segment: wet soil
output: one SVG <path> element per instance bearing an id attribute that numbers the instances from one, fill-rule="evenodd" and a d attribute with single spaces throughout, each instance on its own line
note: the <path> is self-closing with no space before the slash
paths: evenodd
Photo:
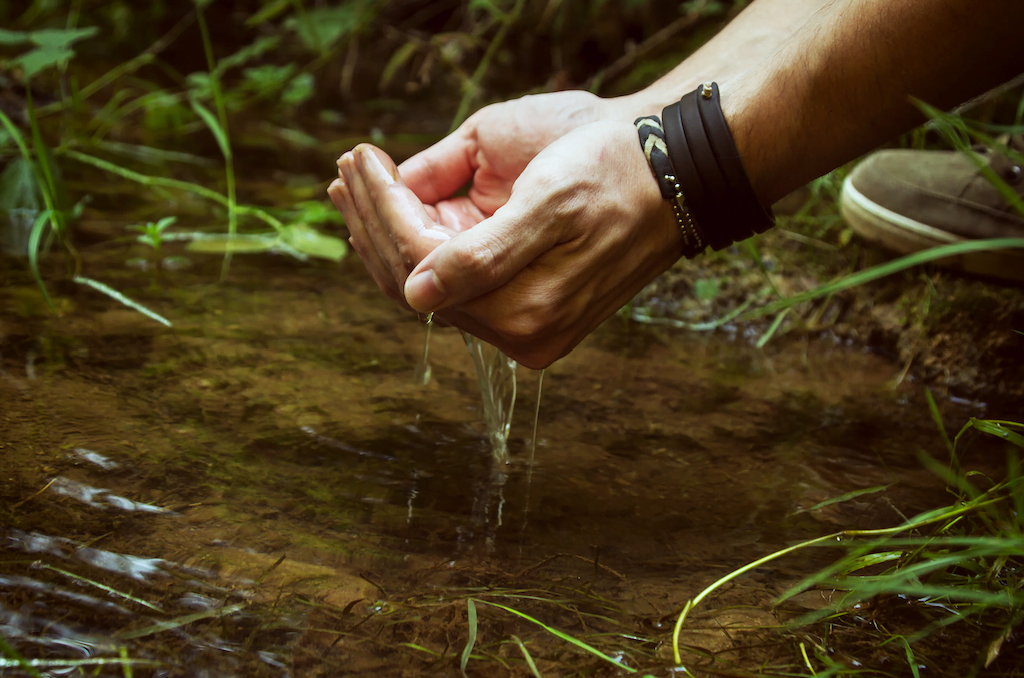
<path id="1" fill-rule="evenodd" d="M 487 445 L 473 365 L 457 332 L 436 330 L 431 341 L 432 382 L 421 387 L 414 378 L 426 334 L 422 325 L 381 296 L 354 257 L 337 264 L 302 263 L 268 255 L 235 258 L 228 283 L 216 284 L 221 261 L 190 255 L 192 267 L 155 277 L 124 265 L 142 252 L 138 245 L 109 240 L 84 251 L 88 271 L 173 321 L 170 330 L 91 291 L 68 283 L 54 287 L 59 316 L 48 313 L 20 262 L 4 259 L 0 271 L 0 517 L 6 537 L 0 556 L 0 612 L 7 642 L 24 656 L 53 659 L 131 658 L 135 675 L 455 676 L 470 630 L 467 598 L 477 600 L 478 631 L 468 675 L 531 675 L 514 637 L 524 642 L 543 675 L 618 675 L 622 672 L 493 603 L 534 617 L 652 675 L 674 675 L 668 637 L 683 602 L 730 570 L 796 541 L 843 529 L 894 526 L 906 515 L 949 503 L 944 487 L 917 459 L 921 450 L 938 458 L 945 452 L 916 381 L 891 386 L 899 364 L 855 343 L 797 336 L 758 350 L 740 333 L 696 334 L 613 319 L 545 375 L 535 465 L 528 464 L 537 375 L 521 368 L 509 466 L 496 464 Z M 776 562 L 737 580 L 695 612 L 683 634 L 686 666 L 698 674 L 802 670 L 794 650 L 798 637 L 775 629 L 794 610 L 773 608 L 772 599 L 837 554 L 826 549 Z M 933 675 L 953 675 L 974 661 L 977 644 L 960 652 L 918 655 Z M 968 417 L 996 412 L 939 398 L 947 427 L 955 431 Z M 844 660 L 890 666 L 891 654 L 835 641 Z M 878 485 L 885 491 L 808 512 L 819 501 Z M 979 453 L 973 463 L 998 470 L 1004 457 Z M 825 604 L 821 593 L 797 601 L 806 608 Z M 126 675 L 117 664 L 97 668 L 98 675 Z"/>
<path id="2" fill-rule="evenodd" d="M 782 319 L 770 342 L 780 345 L 809 339 L 870 348 L 894 363 L 893 382 L 908 378 L 919 381 L 949 397 L 994 404 L 1009 412 L 1021 412 L 1024 402 L 1024 286 L 1007 281 L 974 277 L 928 264 L 797 306 Z M 654 316 L 695 324 L 715 322 L 747 303 L 750 311 L 781 297 L 807 292 L 841 277 L 895 259 L 896 255 L 861 241 L 839 217 L 837 199 L 845 167 L 819 181 L 830 188 L 815 194 L 805 187 L 777 205 L 778 227 L 749 242 L 679 264 L 647 288 L 633 304 Z M 769 331 L 775 314 L 742 323 L 726 323 L 715 330 L 755 342 Z"/>

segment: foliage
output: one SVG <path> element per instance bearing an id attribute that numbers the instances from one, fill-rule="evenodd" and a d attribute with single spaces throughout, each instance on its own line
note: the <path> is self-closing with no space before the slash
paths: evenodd
<path id="1" fill-rule="evenodd" d="M 7 66 L 21 68 L 24 79 L 29 80 L 46 69 L 66 62 L 76 55 L 73 46 L 76 42 L 93 37 L 98 33 L 98 29 L 94 27 L 77 29 L 45 29 L 28 32 L 20 32 L 0 29 L 0 45 L 19 45 L 30 44 L 34 47 L 9 62 Z"/>

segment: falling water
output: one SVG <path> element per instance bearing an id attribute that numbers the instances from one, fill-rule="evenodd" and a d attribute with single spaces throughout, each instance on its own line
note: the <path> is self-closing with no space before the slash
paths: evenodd
<path id="1" fill-rule="evenodd" d="M 495 460 L 506 465 L 509 461 L 507 444 L 516 397 L 516 362 L 508 357 L 498 349 L 462 331 L 463 338 L 473 360 L 481 390 L 484 419 Z"/>

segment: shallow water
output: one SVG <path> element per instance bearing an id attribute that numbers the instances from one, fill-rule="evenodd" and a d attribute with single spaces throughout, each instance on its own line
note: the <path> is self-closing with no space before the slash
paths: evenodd
<path id="1" fill-rule="evenodd" d="M 84 288 L 57 288 L 59 318 L 45 313 L 19 262 L 4 259 L 0 297 L 0 514 L 6 534 L 0 554 L 0 628 L 10 644 L 27 657 L 71 659 L 129 656 L 136 675 L 458 675 L 458 656 L 466 640 L 465 603 L 437 612 L 444 597 L 512 591 L 573 592 L 579 600 L 548 610 L 548 622 L 580 634 L 587 601 L 646 639 L 662 638 L 684 601 L 727 571 L 794 541 L 849 527 L 881 527 L 945 502 L 941 485 L 916 459 L 920 449 L 939 457 L 943 448 L 919 390 L 908 381 L 895 391 L 887 386 L 899 367 L 869 352 L 823 339 L 780 343 L 763 351 L 728 333 L 696 335 L 611 321 L 546 374 L 534 468 L 527 465 L 538 374 L 521 368 L 508 465 L 495 465 L 481 420 L 480 394 L 472 364 L 459 333 L 434 327 L 430 350 L 431 381 L 424 387 L 416 378 L 426 328 L 379 294 L 354 257 L 337 266 L 302 263 L 268 255 L 235 258 L 229 283 L 214 285 L 221 262 L 193 257 L 194 266 L 153 279 L 123 264 L 138 253 L 126 245 L 106 245 L 86 253 L 87 271 L 171 319 L 171 331 Z M 762 568 L 711 601 L 696 627 L 713 630 L 725 605 L 748 606 L 743 628 L 773 623 L 768 602 L 829 555 L 821 552 Z M 695 632 L 688 642 L 716 653 L 741 647 L 739 636 Z M 801 510 L 851 490 L 893 484 L 887 491 L 811 512 Z M 537 628 L 509 620 L 488 629 L 490 643 L 535 633 Z M 590 660 L 529 638 L 568 667 L 588 667 Z M 980 411 L 943 403 L 948 426 Z M 663 646 L 651 640 L 643 649 L 650 661 L 667 665 Z M 756 668 L 759 658 L 736 650 L 735 665 Z M 99 675 L 126 675 L 123 665 L 101 666 Z M 496 663 L 478 675 L 504 675 Z"/>

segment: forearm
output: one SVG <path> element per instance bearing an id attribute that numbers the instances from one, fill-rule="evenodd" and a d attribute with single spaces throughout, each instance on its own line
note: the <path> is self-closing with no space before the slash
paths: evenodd
<path id="1" fill-rule="evenodd" d="M 624 110 L 624 117 L 634 118 L 644 115 L 660 115 L 662 109 L 678 100 L 685 93 L 694 89 L 700 83 L 711 80 L 723 81 L 747 70 L 760 60 L 771 54 L 829 0 L 757 0 L 745 9 L 708 42 L 672 70 L 644 90 L 617 99 L 615 105 Z"/>
<path id="2" fill-rule="evenodd" d="M 768 204 L 802 184 L 854 158 L 920 123 L 924 119 L 909 99 L 914 97 L 946 109 L 1009 79 L 1024 69 L 1024 41 L 1019 33 L 1024 22 L 1024 3 L 1019 0 L 990 0 L 980 4 L 965 0 L 833 0 L 785 40 L 772 55 L 755 63 L 744 72 L 721 83 L 723 110 L 761 204 Z"/>

